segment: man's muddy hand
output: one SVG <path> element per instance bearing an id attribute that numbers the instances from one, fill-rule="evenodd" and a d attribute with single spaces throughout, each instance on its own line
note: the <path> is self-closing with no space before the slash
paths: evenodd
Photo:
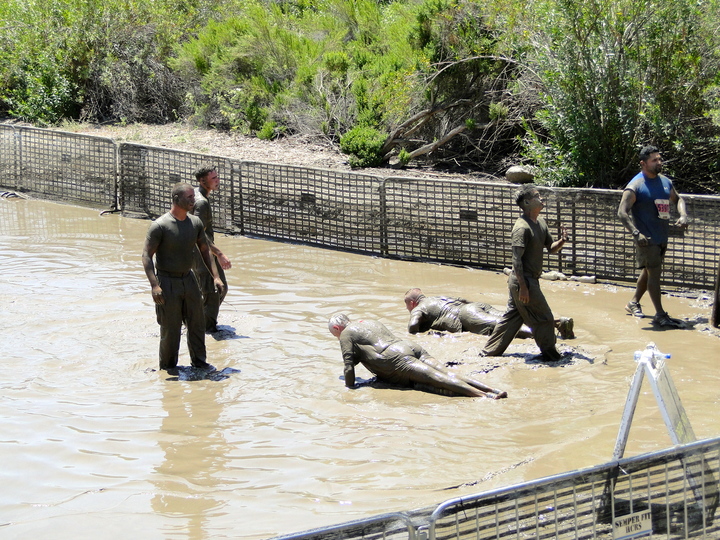
<path id="1" fill-rule="evenodd" d="M 153 300 L 157 305 L 164 305 L 165 302 L 162 290 L 160 286 L 159 285 L 154 287 L 153 286 L 151 293 Z"/>

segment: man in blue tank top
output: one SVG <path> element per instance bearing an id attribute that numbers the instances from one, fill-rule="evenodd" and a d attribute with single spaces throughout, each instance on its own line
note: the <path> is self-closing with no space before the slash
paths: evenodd
<path id="1" fill-rule="evenodd" d="M 671 204 L 676 205 L 680 217 L 674 225 L 687 228 L 688 220 L 684 201 L 675 190 L 670 179 L 661 174 L 663 163 L 659 150 L 653 146 L 645 146 L 639 154 L 641 170 L 625 187 L 618 211 L 618 216 L 625 227 L 632 235 L 636 246 L 637 266 L 641 271 L 638 278 L 634 296 L 626 306 L 626 312 L 637 317 L 644 317 L 640 303 L 642 296 L 648 292 L 656 312 L 652 322 L 656 326 L 668 328 L 683 328 L 682 320 L 671 318 L 663 308 L 660 288 L 662 265 L 667 248 Z"/>

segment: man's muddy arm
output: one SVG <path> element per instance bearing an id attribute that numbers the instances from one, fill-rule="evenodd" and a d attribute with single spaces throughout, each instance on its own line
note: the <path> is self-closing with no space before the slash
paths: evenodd
<path id="1" fill-rule="evenodd" d="M 200 218 L 203 224 L 203 229 L 207 232 L 207 226 L 210 220 L 210 215 L 211 211 L 210 204 L 203 201 L 204 202 L 196 204 L 193 210 L 193 214 Z M 221 267 L 226 270 L 231 268 L 231 262 L 217 246 L 208 238 L 208 243 L 211 251 L 214 256 L 217 257 Z"/>
<path id="2" fill-rule="evenodd" d="M 637 235 L 633 234 L 637 229 L 631 218 L 631 209 L 636 201 L 636 193 L 631 189 L 624 189 L 618 211 L 618 216 L 621 222 L 625 227 L 633 236 L 634 240 L 641 246 L 646 246 L 648 243 L 648 238 L 638 231 Z"/>
<path id="3" fill-rule="evenodd" d="M 161 288 L 156 276 L 153 258 L 157 250 L 157 245 L 149 239 L 146 239 L 142 254 L 142 262 L 146 275 L 151 287 L 151 294 L 154 302 L 161 305 L 164 304 L 164 299 Z"/>
<path id="4" fill-rule="evenodd" d="M 568 238 L 567 228 L 561 225 L 560 238 L 551 245 L 549 249 L 549 253 L 555 254 L 561 251 L 565 244 Z"/>
<path id="5" fill-rule="evenodd" d="M 524 247 L 517 246 L 513 246 L 512 251 L 513 255 L 512 260 L 513 271 L 519 284 L 519 298 L 521 302 L 525 303 L 529 302 L 529 290 L 524 277 L 524 269 L 522 261 L 522 257 L 524 253 Z"/>
<path id="6" fill-rule="evenodd" d="M 204 262 L 213 277 L 215 287 L 218 293 L 223 293 L 224 285 L 219 275 L 212 252 L 210 248 L 210 244 L 204 232 L 203 232 L 198 239 L 197 245 Z"/>
<path id="7" fill-rule="evenodd" d="M 627 230 L 632 234 L 636 228 L 630 216 L 630 211 L 636 200 L 636 196 L 634 191 L 630 189 L 625 189 L 623 192 L 620 204 L 618 210 L 618 217 Z"/>
<path id="8" fill-rule="evenodd" d="M 212 254 L 216 257 L 221 267 L 225 270 L 229 270 L 232 266 L 231 262 L 217 246 L 213 242 L 209 242 Z"/>
<path id="9" fill-rule="evenodd" d="M 352 340 L 348 338 L 347 334 L 341 334 L 339 339 L 340 343 L 344 366 L 344 378 L 346 387 L 351 388 L 355 388 L 355 371 L 354 367 L 359 362 L 355 360 L 355 355 Z"/>
<path id="10" fill-rule="evenodd" d="M 688 218 L 687 214 L 685 201 L 676 191 L 674 187 L 672 187 L 670 197 L 670 201 L 676 205 L 680 218 L 676 221 L 675 225 L 685 228 L 688 226 Z"/>
<path id="11" fill-rule="evenodd" d="M 422 312 L 413 310 L 410 316 L 410 320 L 408 324 L 408 332 L 411 334 L 417 334 L 420 330 L 420 324 L 422 320 Z"/>
<path id="12" fill-rule="evenodd" d="M 349 388 L 355 388 L 355 374 L 354 365 L 345 363 L 344 372 L 345 386 Z"/>

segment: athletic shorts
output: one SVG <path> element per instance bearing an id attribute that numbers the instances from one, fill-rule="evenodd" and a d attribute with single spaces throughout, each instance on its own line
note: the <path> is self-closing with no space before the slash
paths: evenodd
<path id="1" fill-rule="evenodd" d="M 647 268 L 645 267 L 653 268 L 661 266 L 667 249 L 667 244 L 658 245 L 653 243 L 652 245 L 642 246 L 636 245 L 636 252 L 637 268 Z"/>

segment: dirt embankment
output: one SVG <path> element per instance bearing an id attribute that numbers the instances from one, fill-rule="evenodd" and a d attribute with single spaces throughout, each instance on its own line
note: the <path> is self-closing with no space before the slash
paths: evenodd
<path id="1" fill-rule="evenodd" d="M 341 153 L 337 147 L 328 141 L 314 140 L 307 137 L 289 137 L 271 141 L 266 141 L 237 133 L 199 128 L 181 124 L 151 125 L 144 124 L 116 125 L 67 124 L 57 129 L 73 132 L 110 138 L 116 141 L 168 148 L 242 160 L 344 171 L 352 170 L 348 162 L 348 156 Z M 444 179 L 505 182 L 503 178 L 477 172 L 463 174 L 442 172 L 420 163 L 415 163 L 403 169 L 391 168 L 375 168 L 361 170 L 365 173 L 384 177 L 395 176 L 415 178 L 433 178 Z"/>

